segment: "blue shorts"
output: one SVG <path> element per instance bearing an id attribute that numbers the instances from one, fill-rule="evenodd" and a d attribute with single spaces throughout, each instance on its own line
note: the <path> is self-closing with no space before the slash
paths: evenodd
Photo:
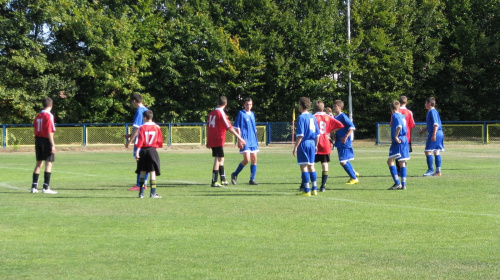
<path id="1" fill-rule="evenodd" d="M 254 147 L 247 147 L 246 144 L 242 150 L 241 148 L 239 152 L 240 154 L 247 153 L 255 153 L 259 152 L 259 148 L 258 146 Z"/>
<path id="2" fill-rule="evenodd" d="M 436 134 L 436 141 L 431 141 L 432 135 L 433 134 L 429 134 L 427 140 L 425 148 L 425 152 L 431 152 L 440 151 L 444 151 L 444 135 L 442 131 L 438 130 Z"/>
<path id="3" fill-rule="evenodd" d="M 393 141 L 390 148 L 388 158 L 391 159 L 397 159 L 401 161 L 406 161 L 410 159 L 409 148 L 409 147 L 408 143 L 404 142 L 400 143 L 397 143 Z"/>
<path id="4" fill-rule="evenodd" d="M 305 164 L 310 165 L 314 165 L 316 149 L 315 151 L 315 145 L 316 145 L 314 140 L 305 140 L 307 141 L 302 141 L 299 145 L 297 149 L 297 162 L 300 166 Z"/>
<path id="5" fill-rule="evenodd" d="M 346 162 L 352 160 L 354 160 L 354 155 L 353 148 L 344 148 L 338 147 L 337 150 L 338 152 L 339 162 Z"/>

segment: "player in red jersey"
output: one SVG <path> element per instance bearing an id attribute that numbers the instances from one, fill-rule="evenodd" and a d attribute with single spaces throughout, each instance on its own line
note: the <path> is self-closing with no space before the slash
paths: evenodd
<path id="1" fill-rule="evenodd" d="M 314 116 L 318 122 L 320 133 L 319 141 L 318 146 L 318 150 L 315 156 L 315 162 L 322 162 L 322 183 L 320 189 L 323 193 L 326 189 L 326 182 L 328 178 L 328 163 L 330 160 L 330 153 L 332 149 L 332 144 L 330 139 L 332 138 L 332 134 L 345 126 L 342 123 L 338 121 L 325 112 L 324 111 L 324 102 L 319 100 L 315 102 L 314 107 L 315 112 Z"/>
<path id="2" fill-rule="evenodd" d="M 208 117 L 207 128 L 207 148 L 211 148 L 214 159 L 211 187 L 219 187 L 222 185 L 228 185 L 225 175 L 224 168 L 224 150 L 226 131 L 228 130 L 239 139 L 239 145 L 243 147 L 246 143 L 244 139 L 236 132 L 224 111 L 224 109 L 227 105 L 227 98 L 224 96 L 219 96 L 217 103 L 217 107 L 215 110 L 211 111 Z M 216 181 L 220 173 L 221 185 Z"/>
<path id="3" fill-rule="evenodd" d="M 143 113 L 144 124 L 139 127 L 137 143 L 134 145 L 137 149 L 135 156 L 138 162 L 136 173 L 140 174 L 140 183 L 139 198 L 143 198 L 144 193 L 145 177 L 148 172 L 150 175 L 150 198 L 162 198 L 156 192 L 156 176 L 161 175 L 160 170 L 160 160 L 156 149 L 163 147 L 163 138 L 161 128 L 152 121 L 153 117 L 153 112 L 149 110 Z"/>
<path id="4" fill-rule="evenodd" d="M 44 162 L 45 162 L 44 182 L 42 193 L 55 194 L 58 192 L 51 190 L 49 186 L 50 182 L 52 166 L 55 159 L 55 151 L 56 151 L 54 139 L 54 133 L 56 130 L 54 122 L 54 118 L 51 112 L 53 104 L 52 99 L 47 97 L 42 100 L 42 104 L 44 108 L 35 118 L 34 123 L 35 149 L 36 155 L 36 165 L 33 174 L 32 180 L 31 193 L 38 193 L 38 181 L 40 172 Z"/>

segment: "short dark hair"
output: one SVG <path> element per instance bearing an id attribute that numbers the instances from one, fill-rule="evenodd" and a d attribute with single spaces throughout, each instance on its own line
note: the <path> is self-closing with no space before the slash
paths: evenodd
<path id="1" fill-rule="evenodd" d="M 227 97 L 223 96 L 220 96 L 217 101 L 217 105 L 219 106 L 223 106 L 227 104 Z"/>
<path id="2" fill-rule="evenodd" d="M 324 102 L 320 100 L 316 100 L 318 101 L 315 101 L 314 106 L 314 111 L 317 112 L 323 112 L 324 110 Z"/>
<path id="3" fill-rule="evenodd" d="M 131 95 L 131 101 L 135 101 L 139 103 L 142 103 L 143 101 L 143 99 L 141 95 L 137 93 L 135 93 Z"/>
<path id="4" fill-rule="evenodd" d="M 334 105 L 339 106 L 342 110 L 344 106 L 344 102 L 341 100 L 335 100 L 334 103 Z"/>
<path id="5" fill-rule="evenodd" d="M 244 103 L 249 102 L 253 102 L 252 98 L 248 97 L 247 97 L 245 98 L 244 99 Z"/>
<path id="6" fill-rule="evenodd" d="M 152 111 L 151 110 L 147 110 L 149 111 L 145 111 L 143 114 L 143 118 L 144 117 L 148 120 L 152 120 L 154 115 Z"/>
<path id="7" fill-rule="evenodd" d="M 53 105 L 53 100 L 51 98 L 47 97 L 46 97 L 42 100 L 42 104 L 44 108 L 45 108 L 49 107 Z"/>
<path id="8" fill-rule="evenodd" d="M 300 106 L 304 109 L 310 109 L 311 105 L 311 102 L 309 98 L 307 97 L 301 97 L 299 100 L 299 106 Z"/>
<path id="9" fill-rule="evenodd" d="M 399 110 L 400 106 L 400 102 L 399 102 L 395 100 L 391 102 L 390 106 L 391 110 Z"/>
<path id="10" fill-rule="evenodd" d="M 403 105 L 407 104 L 407 97 L 403 95 L 401 97 L 400 95 L 399 101 L 401 105 Z"/>
<path id="11" fill-rule="evenodd" d="M 426 103 L 430 103 L 432 107 L 434 107 L 436 103 L 435 100 L 435 98 L 433 97 L 429 97 L 426 99 Z"/>

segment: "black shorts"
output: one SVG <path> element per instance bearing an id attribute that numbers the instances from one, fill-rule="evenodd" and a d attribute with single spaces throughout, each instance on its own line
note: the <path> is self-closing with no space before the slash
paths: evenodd
<path id="1" fill-rule="evenodd" d="M 52 154 L 52 147 L 49 138 L 37 137 L 35 139 L 35 146 L 36 160 L 38 161 L 42 161 L 55 162 L 55 157 L 53 152 Z"/>
<path id="2" fill-rule="evenodd" d="M 315 162 L 327 163 L 330 162 L 330 155 L 328 154 L 324 155 L 316 154 L 315 157 Z"/>
<path id="3" fill-rule="evenodd" d="M 152 147 L 148 147 L 146 148 L 142 148 L 139 153 L 139 159 L 137 162 L 137 167 L 136 172 L 138 175 L 141 171 L 150 172 L 154 171 L 158 177 L 161 173 L 160 172 L 160 160 L 156 148 Z"/>
<path id="4" fill-rule="evenodd" d="M 224 157 L 224 151 L 222 146 L 218 147 L 212 147 L 212 156 L 215 157 Z"/>

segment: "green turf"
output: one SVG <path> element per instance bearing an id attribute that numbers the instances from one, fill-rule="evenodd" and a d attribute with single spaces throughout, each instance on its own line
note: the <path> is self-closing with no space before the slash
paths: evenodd
<path id="1" fill-rule="evenodd" d="M 389 147 L 357 143 L 353 165 L 361 175 L 359 185 L 344 185 L 348 178 L 335 159 L 330 165 L 328 191 L 316 197 L 300 197 L 295 194 L 300 182 L 300 172 L 290 146 L 260 147 L 257 179 L 258 186 L 248 186 L 249 166 L 239 176 L 238 185 L 225 188 L 210 188 L 212 159 L 210 149 L 180 149 L 161 152 L 162 174 L 158 179 L 160 199 L 136 199 L 137 193 L 125 191 L 135 183 L 133 172 L 135 165 L 130 152 L 58 152 L 54 166 L 51 188 L 59 193 L 55 195 L 29 194 L 35 154 L 20 152 L 0 152 L 0 279 L 500 279 L 500 145 L 448 146 L 443 155 L 443 177 L 421 177 L 426 170 L 423 147 L 415 147 L 408 169 L 408 189 L 404 191 L 386 191 L 392 184 L 386 161 Z M 229 176 L 241 159 L 234 148 L 226 148 L 226 172 Z"/>

